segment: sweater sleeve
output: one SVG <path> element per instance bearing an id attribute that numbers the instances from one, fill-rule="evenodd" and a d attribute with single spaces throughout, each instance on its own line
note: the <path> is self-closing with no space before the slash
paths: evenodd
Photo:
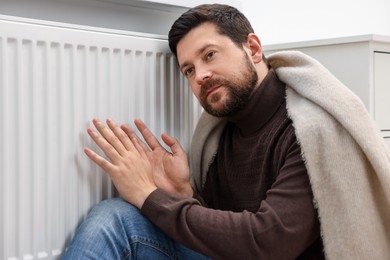
<path id="1" fill-rule="evenodd" d="M 258 211 L 253 213 L 246 211 L 240 212 L 224 211 L 207 208 L 201 205 L 199 201 L 193 198 L 184 198 L 170 194 L 160 189 L 153 192 L 147 199 L 142 208 L 142 213 L 172 238 L 192 249 L 216 259 L 295 259 L 319 237 L 319 223 L 316 211 L 313 204 L 313 200 L 308 176 L 300 152 L 300 147 L 296 143 L 290 150 L 276 181 L 268 192 L 266 199 L 261 202 Z"/>

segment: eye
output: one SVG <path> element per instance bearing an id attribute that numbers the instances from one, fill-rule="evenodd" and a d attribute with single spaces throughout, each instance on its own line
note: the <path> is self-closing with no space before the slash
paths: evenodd
<path id="1" fill-rule="evenodd" d="M 194 67 L 190 67 L 186 69 L 185 69 L 183 73 L 186 77 L 189 77 L 192 73 L 194 69 L 192 68 Z"/>
<path id="2" fill-rule="evenodd" d="M 208 53 L 207 51 L 206 58 L 207 60 L 211 59 L 211 57 L 212 59 L 215 53 L 215 51 L 209 51 Z"/>

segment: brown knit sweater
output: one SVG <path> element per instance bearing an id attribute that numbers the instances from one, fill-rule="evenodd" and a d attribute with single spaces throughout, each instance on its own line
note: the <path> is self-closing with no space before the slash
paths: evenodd
<path id="1" fill-rule="evenodd" d="M 287 116 L 285 104 L 285 86 L 276 76 L 272 69 L 256 91 L 246 108 L 230 119 L 222 135 L 217 154 L 209 169 L 205 186 L 198 199 L 187 199 L 172 195 L 158 189 L 149 196 L 142 207 L 142 213 L 174 239 L 197 251 L 216 259 L 323 259 L 319 221 L 313 203 L 311 188 L 299 145 L 297 143 L 292 122 Z"/>

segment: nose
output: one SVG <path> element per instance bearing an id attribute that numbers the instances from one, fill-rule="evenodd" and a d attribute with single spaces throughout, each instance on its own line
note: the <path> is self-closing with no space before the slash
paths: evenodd
<path id="1" fill-rule="evenodd" d="M 196 73 L 196 80 L 197 84 L 201 85 L 205 83 L 208 80 L 212 78 L 212 73 L 209 69 L 205 68 L 197 68 Z"/>

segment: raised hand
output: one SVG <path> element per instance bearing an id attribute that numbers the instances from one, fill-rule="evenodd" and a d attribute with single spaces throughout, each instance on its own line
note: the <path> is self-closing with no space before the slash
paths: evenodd
<path id="1" fill-rule="evenodd" d="M 141 120 L 135 120 L 135 124 L 149 147 L 146 146 L 143 142 L 139 140 L 144 150 L 147 154 L 153 167 L 153 175 L 156 186 L 169 192 L 184 196 L 190 197 L 194 194 L 189 181 L 190 176 L 189 173 L 188 157 L 178 141 L 178 140 L 164 133 L 161 137 L 165 144 L 170 147 L 171 152 L 167 151 L 160 143 L 158 140 Z M 132 129 L 126 125 L 122 125 L 121 128 L 133 141 L 138 138 Z"/>
<path id="2" fill-rule="evenodd" d="M 102 150 L 110 160 L 104 158 L 88 148 L 83 149 L 87 156 L 106 172 L 108 173 L 118 191 L 125 200 L 139 208 L 141 208 L 146 198 L 157 188 L 154 182 L 152 166 L 147 155 L 138 138 L 131 139 L 112 119 L 107 120 L 108 129 L 99 119 L 94 119 L 93 122 L 99 134 L 91 128 L 86 129 L 88 133 L 94 141 Z"/>

